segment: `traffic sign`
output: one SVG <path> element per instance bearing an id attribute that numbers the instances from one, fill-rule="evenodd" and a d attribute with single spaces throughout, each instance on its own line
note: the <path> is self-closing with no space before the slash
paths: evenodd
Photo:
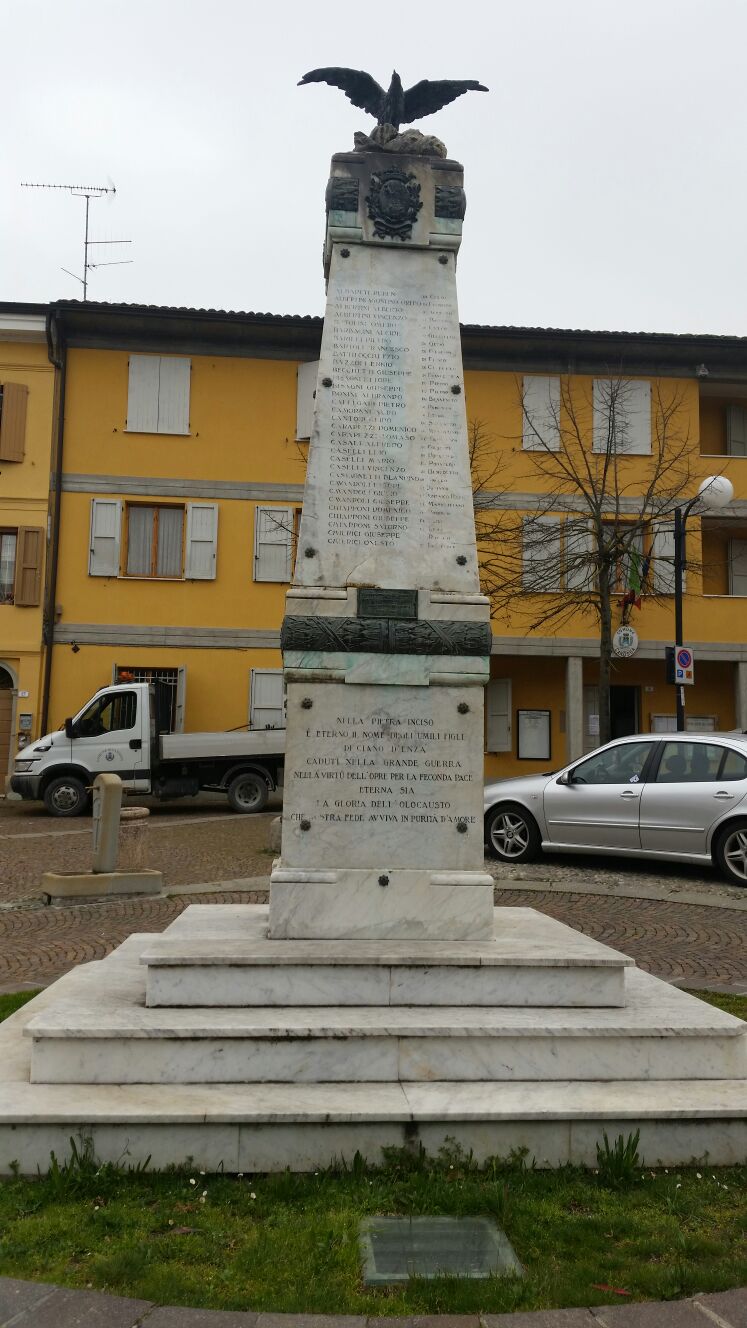
<path id="1" fill-rule="evenodd" d="M 693 652 L 689 647 L 679 646 L 675 648 L 675 684 L 694 684 L 694 659 Z"/>

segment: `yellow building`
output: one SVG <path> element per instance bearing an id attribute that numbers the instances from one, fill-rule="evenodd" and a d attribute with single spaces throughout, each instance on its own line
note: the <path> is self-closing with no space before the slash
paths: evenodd
<path id="1" fill-rule="evenodd" d="M 174 728 L 213 730 L 284 723 L 279 632 L 294 551 L 322 320 L 317 319 L 71 303 L 51 306 L 49 327 L 63 385 L 64 428 L 54 470 L 59 472 L 58 552 L 46 591 L 55 638 L 49 662 L 48 728 L 76 710 L 94 689 L 125 673 L 162 679 L 172 686 Z M 492 460 L 483 468 L 480 504 L 521 521 L 546 511 L 546 478 L 538 474 L 522 403 L 539 393 L 588 402 L 585 443 L 594 451 L 593 404 L 600 386 L 623 377 L 634 386 L 636 436 L 621 466 L 621 520 L 632 513 L 651 466 L 651 441 L 658 427 L 655 403 L 677 398 L 677 427 L 692 455 L 686 499 L 704 476 L 723 471 L 731 477 L 737 497 L 726 515 L 702 520 L 704 574 L 688 573 L 684 606 L 685 638 L 695 649 L 696 679 L 687 696 L 688 722 L 700 728 L 747 727 L 747 483 L 747 343 L 741 339 L 464 327 L 463 342 L 468 420 L 479 424 Z M 542 588 L 519 581 L 515 602 L 495 620 L 486 746 L 488 774 L 530 773 L 554 767 L 596 745 L 598 630 L 593 619 L 576 612 L 561 628 L 526 630 L 538 600 L 566 594 L 566 521 L 579 515 L 571 495 L 563 508 L 545 519 L 557 521 L 558 575 Z M 631 620 L 640 640 L 633 656 L 615 661 L 612 700 L 614 733 L 666 730 L 674 723 L 674 690 L 665 680 L 664 649 L 674 638 L 670 535 L 659 530 L 652 570 L 662 597 L 646 596 Z M 688 557 L 700 562 L 701 520 L 690 518 Z"/>
<path id="2" fill-rule="evenodd" d="M 42 609 L 55 377 L 54 369 L 48 360 L 46 330 L 46 305 L 0 304 L 0 792 L 17 748 L 38 735 L 42 686 Z"/>

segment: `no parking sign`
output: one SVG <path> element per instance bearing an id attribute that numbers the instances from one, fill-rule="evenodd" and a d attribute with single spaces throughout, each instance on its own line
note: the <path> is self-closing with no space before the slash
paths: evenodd
<path id="1" fill-rule="evenodd" d="M 675 680 L 676 684 L 694 684 L 694 659 L 692 650 L 688 647 L 678 646 L 675 651 Z"/>

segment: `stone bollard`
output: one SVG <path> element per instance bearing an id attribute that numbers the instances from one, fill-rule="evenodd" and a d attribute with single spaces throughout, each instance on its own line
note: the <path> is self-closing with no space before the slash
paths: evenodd
<path id="1" fill-rule="evenodd" d="M 140 894 L 156 895 L 161 892 L 163 881 L 161 872 L 144 868 L 146 819 L 149 815 L 148 809 L 139 807 L 122 809 L 122 782 L 118 775 L 106 773 L 97 776 L 93 785 L 93 862 L 91 871 L 80 873 L 43 873 L 42 888 L 51 903 L 88 896 Z M 116 870 L 120 842 L 129 860 L 124 870 Z"/>
<path id="2" fill-rule="evenodd" d="M 120 844 L 127 869 L 140 870 L 145 866 L 146 848 L 147 820 L 150 814 L 149 809 L 144 807 L 129 807 L 121 812 L 121 823 Z"/>
<path id="3" fill-rule="evenodd" d="M 279 853 L 281 849 L 282 827 L 282 818 L 279 816 L 274 818 L 270 823 L 269 830 L 269 849 Z"/>
<path id="4" fill-rule="evenodd" d="M 93 784 L 92 812 L 93 852 L 92 870 L 94 874 L 109 873 L 116 871 L 119 845 L 119 831 L 122 797 L 122 781 L 118 775 L 111 773 L 98 774 Z"/>

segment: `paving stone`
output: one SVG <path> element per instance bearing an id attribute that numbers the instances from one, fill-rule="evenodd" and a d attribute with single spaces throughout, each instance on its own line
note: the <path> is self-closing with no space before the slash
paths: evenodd
<path id="1" fill-rule="evenodd" d="M 434 1315 L 432 1316 L 412 1316 L 411 1323 L 414 1328 L 480 1328 L 480 1317 L 476 1315 Z"/>
<path id="2" fill-rule="evenodd" d="M 307 1314 L 296 1315 L 290 1314 L 260 1313 L 257 1317 L 256 1328 L 365 1328 L 366 1322 L 366 1316 L 325 1315 Z M 389 1319 L 390 1328 L 395 1324 L 399 1327 L 399 1321 Z"/>
<path id="3" fill-rule="evenodd" d="M 156 1309 L 146 1319 L 143 1328 L 255 1328 L 258 1318 L 257 1312 L 229 1311 L 219 1311 L 200 1309 L 191 1309 L 179 1307 L 162 1307 Z"/>
<path id="4" fill-rule="evenodd" d="M 414 1328 L 480 1328 L 480 1318 L 476 1315 L 434 1315 L 432 1316 L 412 1316 L 411 1323 Z"/>
<path id="5" fill-rule="evenodd" d="M 152 1302 L 107 1295 L 90 1291 L 53 1288 L 52 1293 L 28 1308 L 18 1309 L 14 1318 L 1 1320 L 2 1326 L 12 1324 L 12 1328 L 138 1328 L 144 1318 L 153 1307 Z"/>
<path id="6" fill-rule="evenodd" d="M 54 1294 L 57 1289 L 55 1285 L 2 1277 L 0 1281 L 0 1328 L 15 1316 L 24 1311 L 28 1311 Z"/>
<path id="7" fill-rule="evenodd" d="M 691 1301 L 649 1302 L 631 1305 L 593 1308 L 592 1312 L 601 1328 L 708 1328 L 709 1320 Z"/>
<path id="8" fill-rule="evenodd" d="M 482 1328 L 600 1328 L 590 1309 L 575 1309 L 508 1313 L 495 1315 L 485 1314 L 480 1316 Z"/>
<path id="9" fill-rule="evenodd" d="M 717 1315 L 728 1323 L 729 1328 L 747 1328 L 747 1288 L 741 1288 L 724 1292 L 700 1295 L 694 1298 L 695 1305 L 701 1305 Z M 709 1323 L 713 1322 L 709 1317 L 701 1312 L 703 1320 L 702 1328 L 708 1328 Z"/>

